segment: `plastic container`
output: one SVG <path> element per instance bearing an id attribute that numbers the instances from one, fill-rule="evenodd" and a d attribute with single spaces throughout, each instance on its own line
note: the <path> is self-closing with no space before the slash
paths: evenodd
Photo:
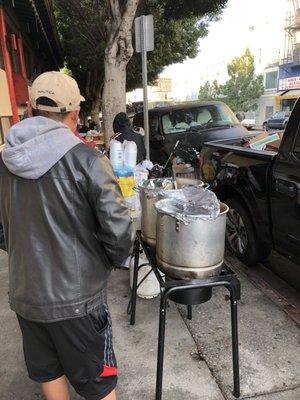
<path id="1" fill-rule="evenodd" d="M 140 286 L 137 290 L 137 294 L 140 298 L 149 299 L 156 297 L 160 294 L 160 286 L 155 275 L 153 270 Z M 138 273 L 138 285 L 144 277 L 150 272 L 151 268 L 146 257 L 143 252 L 139 257 L 139 265 L 145 264 L 145 266 L 141 267 Z M 130 283 L 131 289 L 133 285 L 134 263 L 134 256 L 130 263 Z"/>
<path id="2" fill-rule="evenodd" d="M 137 160 L 137 146 L 135 142 L 131 141 L 127 141 L 125 140 L 123 144 L 124 148 L 124 166 L 133 170 L 136 166 Z"/>
<path id="3" fill-rule="evenodd" d="M 134 171 L 134 175 L 136 183 L 136 187 L 138 187 L 143 184 L 144 181 L 148 180 L 149 172 L 148 170 L 144 168 L 140 165 L 139 165 L 135 167 Z"/>
<path id="4" fill-rule="evenodd" d="M 123 166 L 124 156 L 123 151 L 123 147 L 122 143 L 118 141 L 113 139 L 110 143 L 110 159 L 112 166 L 114 170 L 121 170 Z"/>
<path id="5" fill-rule="evenodd" d="M 134 197 L 136 195 L 135 188 L 135 180 L 133 175 L 128 175 L 130 176 L 119 176 L 118 181 L 119 179 L 119 184 L 121 188 L 122 193 L 125 199 L 130 197 Z"/>

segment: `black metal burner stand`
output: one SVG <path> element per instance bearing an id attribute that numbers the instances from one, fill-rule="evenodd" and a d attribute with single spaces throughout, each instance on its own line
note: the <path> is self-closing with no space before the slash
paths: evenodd
<path id="1" fill-rule="evenodd" d="M 237 302 L 240 298 L 240 283 L 234 272 L 225 265 L 220 275 L 211 278 L 187 280 L 168 280 L 164 281 L 162 277 L 156 261 L 155 250 L 149 246 L 142 240 L 140 232 L 138 232 L 135 244 L 134 253 L 135 258 L 134 267 L 133 287 L 127 313 L 130 313 L 130 324 L 134 326 L 136 311 L 137 289 L 152 271 L 154 272 L 161 288 L 158 346 L 157 365 L 156 394 L 156 400 L 161 400 L 162 396 L 163 367 L 164 357 L 165 331 L 167 304 L 168 299 L 187 305 L 187 309 L 188 319 L 192 319 L 192 305 L 201 303 L 210 299 L 210 292 L 213 287 L 225 286 L 230 293 L 231 317 L 232 344 L 233 372 L 234 387 L 233 394 L 236 398 L 240 397 L 239 359 L 238 344 Z M 152 270 L 148 273 L 138 285 L 138 272 L 145 264 L 139 266 L 139 261 L 140 247 L 141 245 L 147 257 Z M 200 295 L 197 302 L 195 294 L 198 288 Z M 204 291 L 204 299 L 203 296 L 203 289 Z"/>

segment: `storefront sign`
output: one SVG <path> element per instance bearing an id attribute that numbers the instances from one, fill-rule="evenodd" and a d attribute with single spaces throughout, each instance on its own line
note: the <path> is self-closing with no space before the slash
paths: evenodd
<path id="1" fill-rule="evenodd" d="M 279 79 L 278 91 L 279 90 L 285 90 L 300 89 L 300 76 L 296 76 L 298 77 L 294 77 L 283 79 Z"/>
<path id="2" fill-rule="evenodd" d="M 291 90 L 300 89 L 300 65 L 298 64 L 285 64 L 279 66 L 278 88 L 279 91 Z"/>

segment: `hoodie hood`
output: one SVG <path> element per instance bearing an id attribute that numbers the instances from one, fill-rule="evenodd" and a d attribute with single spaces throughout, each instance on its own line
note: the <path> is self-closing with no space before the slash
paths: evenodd
<path id="1" fill-rule="evenodd" d="M 13 126 L 7 133 L 5 141 L 5 146 L 2 152 L 2 158 L 4 163 L 10 172 L 20 177 L 27 179 L 38 179 L 48 171 L 71 149 L 82 141 L 74 135 L 66 125 L 48 118 L 38 116 L 38 117 L 27 118 Z"/>
<path id="2" fill-rule="evenodd" d="M 126 114 L 127 113 L 121 112 L 115 116 L 113 123 L 113 129 L 115 133 L 125 133 L 131 130 L 131 124 L 130 120 Z"/>

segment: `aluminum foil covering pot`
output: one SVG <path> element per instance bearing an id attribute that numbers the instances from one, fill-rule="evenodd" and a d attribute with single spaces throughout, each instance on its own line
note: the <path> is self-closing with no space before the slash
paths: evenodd
<path id="1" fill-rule="evenodd" d="M 165 211 L 175 204 L 172 199 L 165 199 L 156 204 L 157 212 L 157 234 L 156 253 L 157 261 L 168 277 L 183 279 L 202 278 L 218 275 L 221 271 L 224 257 L 225 240 L 226 216 L 229 208 L 224 204 L 220 203 L 220 211 L 217 216 L 210 219 L 204 219 L 194 214 L 185 218 L 178 219 L 172 212 Z"/>

